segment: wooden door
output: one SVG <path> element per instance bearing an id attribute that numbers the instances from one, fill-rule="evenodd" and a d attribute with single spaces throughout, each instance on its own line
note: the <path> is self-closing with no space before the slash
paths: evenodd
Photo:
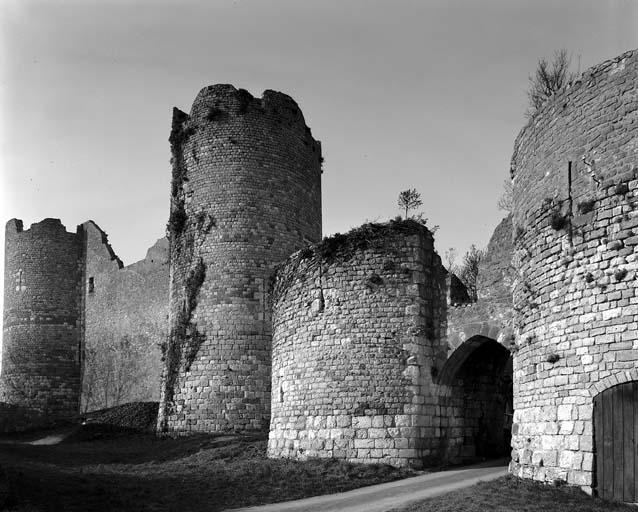
<path id="1" fill-rule="evenodd" d="M 602 392 L 594 400 L 594 434 L 596 455 L 594 487 L 600 497 L 633 503 L 638 501 L 638 380 L 617 385 Z"/>

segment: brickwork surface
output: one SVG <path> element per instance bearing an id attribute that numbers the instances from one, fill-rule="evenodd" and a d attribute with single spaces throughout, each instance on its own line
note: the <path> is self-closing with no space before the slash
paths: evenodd
<path id="1" fill-rule="evenodd" d="M 86 235 L 85 343 L 85 366 L 82 399 L 82 410 L 92 410 L 132 401 L 159 401 L 161 362 L 160 345 L 166 342 L 168 322 L 168 284 L 169 276 L 168 253 L 168 242 L 166 238 L 161 239 L 149 249 L 145 259 L 124 267 L 109 245 L 104 232 L 94 223 L 90 221 L 83 224 Z"/>
<path id="2" fill-rule="evenodd" d="M 589 488 L 593 477 L 593 397 L 607 387 L 638 378 L 638 299 L 636 281 L 638 236 L 637 186 L 638 182 L 638 75 L 638 50 L 591 68 L 566 91 L 555 96 L 521 132 L 516 141 L 512 164 L 514 191 L 513 225 L 516 275 L 514 298 L 518 331 L 514 361 L 514 417 L 511 472 L 519 476 L 549 481 L 559 479 Z M 572 162 L 571 186 L 568 179 L 568 161 Z"/>
<path id="3" fill-rule="evenodd" d="M 343 458 L 360 462 L 383 462 L 396 465 L 417 465 L 439 457 L 439 435 L 436 392 L 431 367 L 443 363 L 446 353 L 444 337 L 445 321 L 445 272 L 433 248 L 432 236 L 426 228 L 413 221 L 367 226 L 333 241 L 335 254 L 324 256 L 325 241 L 317 247 L 305 249 L 295 254 L 278 272 L 273 294 L 272 416 L 268 455 L 302 458 L 315 456 Z"/>
<path id="4" fill-rule="evenodd" d="M 273 267 L 305 244 L 321 239 L 321 150 L 305 123 L 300 109 L 290 97 L 274 91 L 265 91 L 262 98 L 254 98 L 247 92 L 228 85 L 216 85 L 202 89 L 193 104 L 190 115 L 175 109 L 171 137 L 173 176 L 169 227 L 171 261 L 169 339 L 166 347 L 160 410 L 158 422 L 160 431 L 268 430 L 270 411 L 270 366 L 271 328 L 266 286 Z"/>
<path id="5" fill-rule="evenodd" d="M 82 338 L 81 322 L 82 248 L 82 234 L 68 233 L 58 219 L 46 219 L 23 231 L 22 221 L 12 219 L 6 226 L 5 273 L 2 368 L 0 383 L 0 401 L 41 411 L 52 418 L 71 418 L 79 413 L 80 379 L 80 345 Z"/>

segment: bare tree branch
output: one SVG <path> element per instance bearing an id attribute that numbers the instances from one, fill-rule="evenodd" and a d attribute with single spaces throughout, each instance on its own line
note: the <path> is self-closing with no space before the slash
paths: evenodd
<path id="1" fill-rule="evenodd" d="M 526 117 L 530 118 L 534 116 L 537 112 L 549 98 L 564 87 L 576 77 L 575 73 L 570 71 L 571 61 L 571 57 L 565 49 L 555 51 L 553 61 L 550 63 L 544 58 L 539 60 L 537 67 L 533 76 L 529 76 L 529 87 L 528 91 L 529 107 L 526 113 Z"/>

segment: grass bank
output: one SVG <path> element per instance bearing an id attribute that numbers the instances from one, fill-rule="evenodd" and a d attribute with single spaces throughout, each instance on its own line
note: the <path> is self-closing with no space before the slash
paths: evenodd
<path id="1" fill-rule="evenodd" d="M 136 434 L 98 431 L 94 425 L 86 432 L 75 432 L 67 441 L 53 445 L 33 445 L 20 442 L 0 443 L 0 463 L 8 478 L 9 492 L 5 505 L 9 511 L 21 512 L 50 511 L 217 511 L 227 508 L 270 503 L 341 491 L 412 476 L 413 471 L 381 465 L 360 465 L 325 459 L 308 461 L 274 460 L 265 458 L 266 441 L 263 437 L 247 436 L 197 436 L 175 439 L 159 439 L 150 434 Z"/>
<path id="2" fill-rule="evenodd" d="M 578 488 L 565 486 L 557 487 L 527 480 L 522 480 L 509 475 L 492 481 L 480 483 L 462 490 L 428 499 L 407 507 L 394 509 L 393 512 L 548 512 L 636 512 L 638 508 L 634 506 L 592 498 Z"/>

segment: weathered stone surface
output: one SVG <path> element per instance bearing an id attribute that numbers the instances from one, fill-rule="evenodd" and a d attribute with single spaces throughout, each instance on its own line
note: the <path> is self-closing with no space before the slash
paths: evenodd
<path id="1" fill-rule="evenodd" d="M 567 89 L 553 97 L 517 136 L 512 162 L 512 176 L 514 187 L 514 224 L 516 278 L 513 294 L 517 328 L 514 362 L 514 424 L 512 473 L 544 481 L 559 478 L 576 485 L 591 486 L 593 470 L 592 413 L 593 398 L 605 389 L 616 384 L 638 379 L 637 362 L 638 295 L 636 291 L 637 249 L 631 240 L 638 225 L 637 195 L 638 171 L 638 94 L 638 51 L 633 51 L 589 69 Z M 571 161 L 571 184 L 567 170 Z"/>
<path id="2" fill-rule="evenodd" d="M 93 410 L 115 405 L 115 398 L 120 403 L 134 401 L 159 401 L 161 362 L 160 345 L 166 342 L 168 322 L 168 283 L 169 279 L 168 242 L 166 238 L 162 238 L 148 250 L 145 259 L 124 267 L 108 243 L 105 233 L 90 220 L 82 225 L 86 235 L 86 286 L 84 304 L 85 316 L 84 327 L 86 361 L 83 378 L 82 410 Z M 122 393 L 114 393 L 115 389 L 108 389 L 108 382 L 115 378 L 103 379 L 104 365 L 120 365 L 121 380 L 126 379 L 126 385 Z"/>
<path id="3" fill-rule="evenodd" d="M 430 413 L 438 404 L 431 368 L 443 365 L 446 355 L 445 337 L 446 273 L 433 249 L 433 238 L 426 228 L 412 220 L 381 225 L 367 225 L 296 253 L 279 269 L 273 292 L 272 415 L 268 452 L 270 456 L 303 458 L 311 456 L 337 457 L 360 462 L 384 462 L 396 465 L 421 465 L 424 460 L 439 457 L 439 440 L 432 428 L 429 433 L 425 427 L 435 421 Z M 338 445 L 332 439 L 345 441 Z"/>
<path id="4" fill-rule="evenodd" d="M 14 219 L 6 225 L 4 337 L 0 399 L 28 411 L 34 426 L 43 424 L 37 417 L 38 411 L 53 420 L 74 418 L 79 413 L 80 385 L 83 385 L 84 405 L 94 409 L 114 404 L 111 396 L 108 403 L 95 400 L 96 395 L 104 396 L 103 389 L 97 388 L 86 367 L 87 355 L 110 352 L 114 345 L 105 342 L 115 340 L 144 344 L 136 354 L 135 374 L 126 376 L 126 392 L 119 401 L 159 398 L 160 353 L 157 345 L 166 338 L 168 303 L 168 274 L 167 243 L 165 239 L 149 250 L 146 259 L 124 268 L 107 241 L 106 234 L 92 221 L 79 225 L 76 233 L 68 233 L 58 219 L 45 219 L 23 232 L 21 221 Z M 23 415 L 12 414 L 16 429 L 26 428 Z M 112 371 L 117 372 L 124 359 L 114 358 Z M 91 401 L 87 398 L 90 393 L 95 398 Z"/>
<path id="5" fill-rule="evenodd" d="M 46 219 L 33 225 L 24 232 L 21 220 L 13 219 L 6 224 L 2 374 L 0 380 L 0 401 L 39 411 L 55 419 L 70 418 L 78 414 L 80 391 L 80 360 L 82 305 L 81 301 L 83 236 L 80 228 L 77 233 L 68 233 L 58 219 Z"/>
<path id="6" fill-rule="evenodd" d="M 513 319 L 512 294 L 511 289 L 514 279 L 514 270 L 512 264 L 513 248 L 511 215 L 500 222 L 489 241 L 485 255 L 480 264 L 477 286 L 478 300 L 473 303 L 468 300 L 452 302 L 448 312 L 447 335 L 450 354 L 466 341 L 477 335 L 493 339 L 509 350 L 513 343 Z"/>
<path id="7" fill-rule="evenodd" d="M 290 97 L 274 91 L 265 91 L 262 98 L 253 98 L 248 92 L 229 85 L 214 85 L 200 90 L 189 115 L 175 109 L 171 137 L 173 176 L 169 225 L 171 270 L 170 292 L 169 339 L 166 349 L 161 404 L 158 422 L 161 431 L 267 430 L 270 416 L 270 350 L 271 340 L 270 309 L 267 302 L 267 287 L 273 267 L 302 246 L 321 239 L 321 148 L 306 125 L 300 109 Z"/>

